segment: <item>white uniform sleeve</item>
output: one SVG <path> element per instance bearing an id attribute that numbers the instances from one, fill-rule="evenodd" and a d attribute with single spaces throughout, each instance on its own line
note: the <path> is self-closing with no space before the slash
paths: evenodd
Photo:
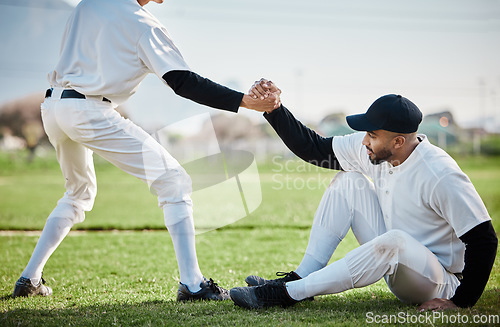
<path id="1" fill-rule="evenodd" d="M 165 28 L 161 27 L 153 27 L 143 34 L 138 43 L 138 51 L 139 57 L 144 63 L 150 71 L 157 75 L 161 79 L 164 74 L 170 71 L 177 70 L 185 70 L 190 71 L 190 69 L 184 60 L 180 52 L 174 44 Z"/>
<path id="2" fill-rule="evenodd" d="M 435 187 L 431 194 L 430 205 L 435 212 L 446 220 L 454 230 L 457 236 L 460 237 L 473 228 L 481 223 L 491 220 L 484 204 L 482 200 L 469 179 L 463 172 L 451 172 L 442 177 Z"/>
<path id="3" fill-rule="evenodd" d="M 368 156 L 362 143 L 365 133 L 361 132 L 359 133 L 355 133 L 343 136 L 334 136 L 332 143 L 334 153 L 344 171 L 354 171 L 369 175 L 368 168 L 370 164 Z"/>

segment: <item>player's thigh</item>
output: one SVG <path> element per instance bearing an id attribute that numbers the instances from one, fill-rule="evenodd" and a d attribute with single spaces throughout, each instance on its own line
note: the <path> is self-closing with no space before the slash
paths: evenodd
<path id="1" fill-rule="evenodd" d="M 89 125 L 93 129 L 90 137 L 82 134 L 79 141 L 84 145 L 125 172 L 140 179 L 148 184 L 160 197 L 160 202 L 176 202 L 185 200 L 186 194 L 191 193 L 191 180 L 179 163 L 149 134 L 129 120 L 122 117 L 115 111 L 106 110 L 100 113 L 94 111 L 90 114 L 95 116 Z"/>
<path id="2" fill-rule="evenodd" d="M 402 250 L 398 252 L 397 266 L 394 273 L 385 277 L 387 283 L 392 292 L 400 299 L 405 302 L 414 303 L 421 303 L 434 298 L 451 298 L 458 286 L 459 282 L 456 276 L 448 272 L 441 264 L 436 256 L 427 248 L 407 233 L 402 232 L 397 234 L 402 246 Z"/>
<path id="3" fill-rule="evenodd" d="M 332 215 L 336 220 L 339 214 L 350 215 L 350 226 L 356 238 L 361 245 L 366 243 L 378 236 L 386 232 L 386 229 L 380 204 L 373 184 L 367 177 L 360 173 L 354 172 L 339 172 L 335 177 L 330 186 L 334 192 L 344 199 L 341 203 L 345 203 L 346 207 L 342 208 L 337 202 L 332 202 Z M 339 210 L 346 211 L 340 214 Z"/>
<path id="4" fill-rule="evenodd" d="M 87 211 L 91 209 L 93 205 L 96 193 L 96 178 L 93 161 L 92 151 L 81 144 L 71 139 L 61 127 L 59 121 L 62 117 L 58 117 L 58 108 L 64 105 L 59 101 L 47 99 L 42 106 L 42 118 L 44 123 L 44 127 L 51 143 L 54 147 L 56 151 L 56 155 L 64 178 L 66 191 L 63 200 L 83 210 Z"/>

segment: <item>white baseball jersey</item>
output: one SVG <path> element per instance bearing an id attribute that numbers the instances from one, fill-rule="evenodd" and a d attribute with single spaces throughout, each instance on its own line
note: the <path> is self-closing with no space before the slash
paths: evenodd
<path id="1" fill-rule="evenodd" d="M 59 62 L 54 70 L 48 74 L 48 80 L 52 87 L 71 88 L 85 95 L 97 95 L 104 96 L 117 104 L 124 102 L 135 92 L 138 86 L 148 73 L 153 73 L 161 78 L 166 72 L 174 70 L 190 70 L 179 51 L 174 44 L 164 26 L 150 13 L 138 4 L 137 0 L 82 0 L 69 19 L 63 38 Z"/>
<path id="2" fill-rule="evenodd" d="M 463 271 L 465 246 L 458 237 L 481 223 L 491 219 L 480 197 L 469 179 L 461 170 L 456 163 L 446 152 L 430 143 L 425 135 L 419 135 L 422 141 L 401 165 L 393 166 L 387 162 L 376 165 L 372 164 L 362 143 L 365 133 L 361 132 L 345 136 L 338 136 L 333 138 L 333 149 L 336 156 L 344 170 L 361 172 L 373 180 L 384 218 L 387 230 L 398 229 L 408 233 L 434 253 L 442 265 L 450 272 L 457 273 Z"/>

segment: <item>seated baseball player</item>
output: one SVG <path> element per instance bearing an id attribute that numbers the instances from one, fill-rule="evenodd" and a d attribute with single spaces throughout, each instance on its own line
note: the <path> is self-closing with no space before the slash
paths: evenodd
<path id="1" fill-rule="evenodd" d="M 249 286 L 230 289 L 230 296 L 236 305 L 251 309 L 273 306 L 289 306 L 308 298 L 325 294 L 333 294 L 370 285 L 384 278 L 391 292 L 403 302 L 420 304 L 419 310 L 441 310 L 473 306 L 481 296 L 489 277 L 495 259 L 498 241 L 486 208 L 471 182 L 451 157 L 443 150 L 431 144 L 425 135 L 416 133 L 423 116 L 418 107 L 408 99 L 399 95 L 390 94 L 378 98 L 364 114 L 348 116 L 346 121 L 352 129 L 362 132 L 349 135 L 324 138 L 301 124 L 284 106 L 264 115 L 288 148 L 303 160 L 322 167 L 341 170 L 335 177 L 325 192 L 315 215 L 306 252 L 298 268 L 278 279 L 269 280 L 256 276 L 247 276 L 246 281 Z M 327 265 L 333 253 L 350 228 L 360 245 L 341 259 Z M 251 91 L 255 97 L 265 97 L 271 93 L 279 95 L 280 91 L 272 82 L 263 80 L 255 83 Z"/>

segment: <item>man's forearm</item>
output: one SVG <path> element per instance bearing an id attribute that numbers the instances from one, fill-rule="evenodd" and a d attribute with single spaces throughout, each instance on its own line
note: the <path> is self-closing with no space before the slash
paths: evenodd
<path id="1" fill-rule="evenodd" d="M 342 169 L 333 151 L 332 144 L 332 137 L 326 138 L 319 135 L 314 131 L 308 128 L 295 118 L 290 111 L 283 106 L 269 113 L 263 115 L 271 125 L 288 148 L 296 155 L 305 161 L 321 167 L 339 170 Z"/>
<path id="2" fill-rule="evenodd" d="M 231 89 L 216 83 L 193 72 L 187 71 L 170 71 L 163 75 L 163 78 L 167 84 L 171 87 L 176 94 L 183 97 L 198 103 L 214 108 L 233 112 L 237 112 L 242 102 L 243 97 L 243 93 L 235 91 Z"/>
<path id="3" fill-rule="evenodd" d="M 462 273 L 463 278 L 460 284 L 451 300 L 459 307 L 470 307 L 474 305 L 480 297 L 487 283 L 496 255 L 498 241 L 494 230 L 490 220 L 478 225 L 459 238 L 466 244 L 465 261 L 465 266 Z"/>

